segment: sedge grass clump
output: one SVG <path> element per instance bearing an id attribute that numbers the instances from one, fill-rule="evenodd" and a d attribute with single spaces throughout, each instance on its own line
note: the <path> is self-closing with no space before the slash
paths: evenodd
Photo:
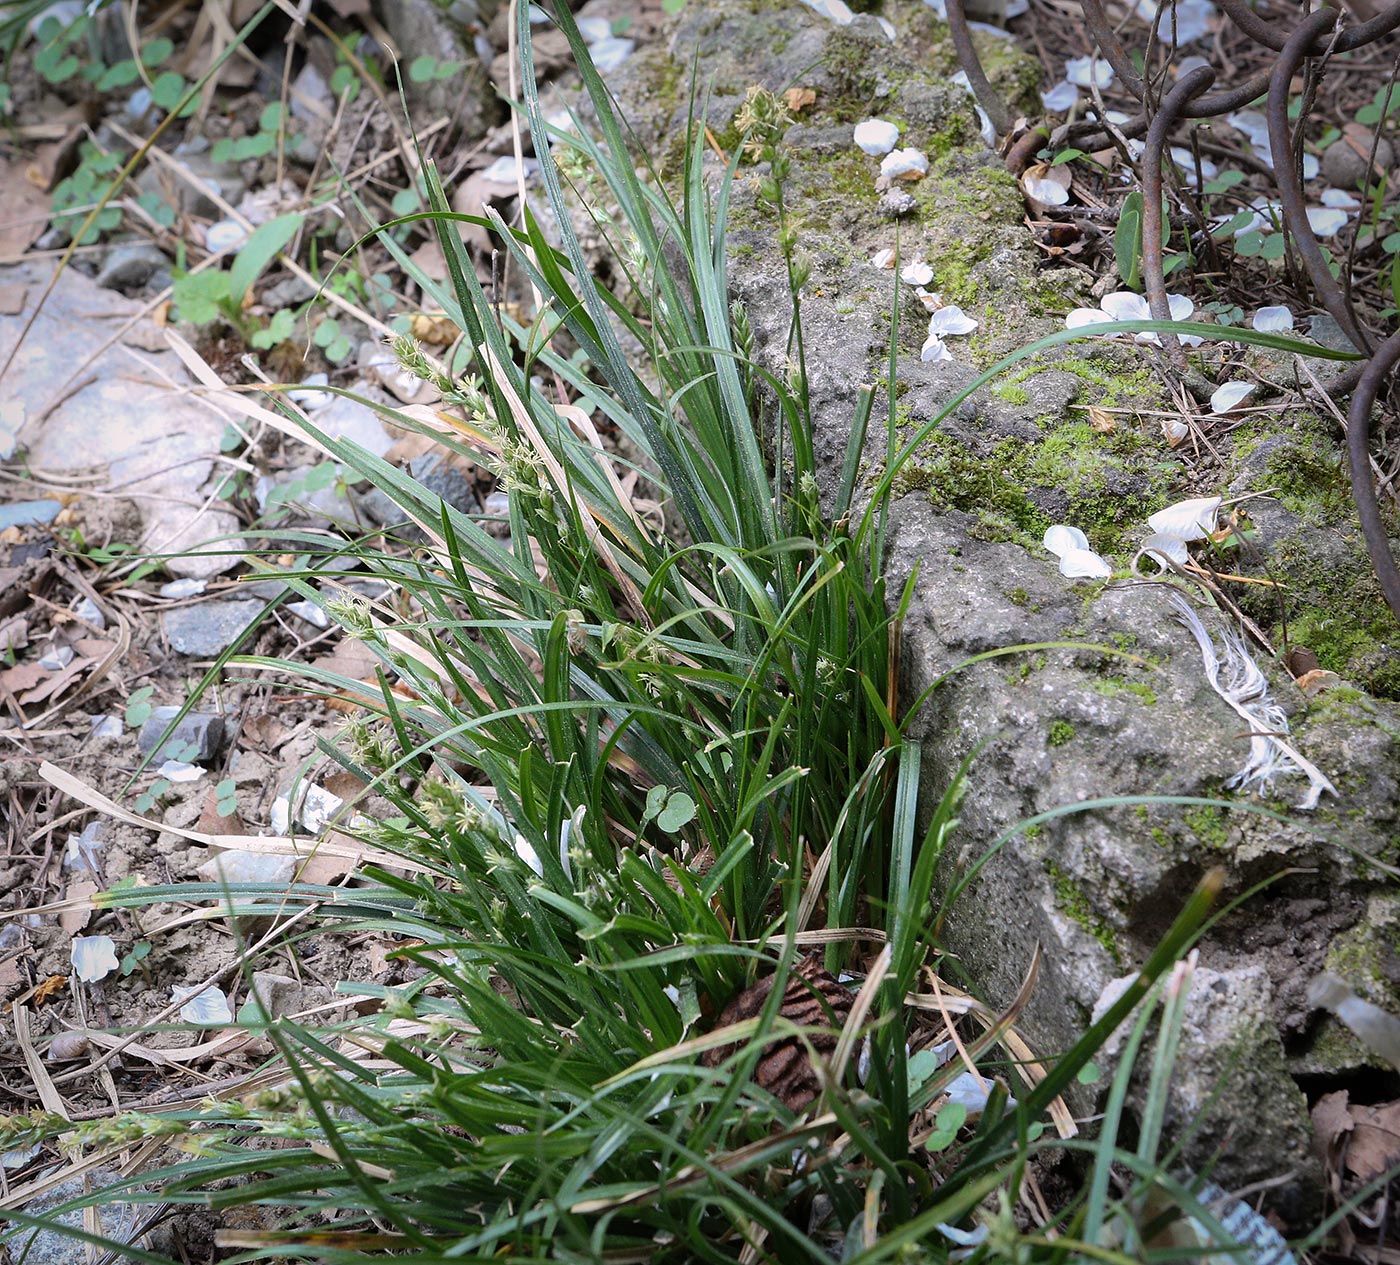
<path id="1" fill-rule="evenodd" d="M 725 233 L 731 167 L 712 185 L 692 142 L 676 203 L 643 175 L 566 6 L 557 17 L 576 55 L 600 134 L 546 124 L 533 83 L 528 5 L 517 13 L 529 126 L 576 161 L 536 144 L 557 244 L 527 210 L 522 228 L 491 227 L 545 305 L 531 324 L 499 311 L 479 285 L 435 170 L 425 167 L 425 188 L 450 279 L 435 283 L 387 236 L 384 244 L 471 342 L 476 379 L 447 374 L 412 342 L 395 345 L 400 363 L 444 391 L 436 413 L 390 415 L 493 470 L 508 499 L 504 537 L 431 495 L 405 473 L 306 422 L 298 432 L 391 497 L 427 544 L 359 557 L 391 590 L 392 600 L 326 599 L 325 610 L 377 658 L 377 689 L 320 667 L 302 671 L 324 691 L 366 702 L 329 755 L 393 806 L 383 819 L 339 822 L 372 850 L 358 880 L 343 887 L 212 885 L 120 890 L 106 897 L 117 908 L 164 900 L 216 900 L 239 927 L 270 925 L 259 946 L 342 930 L 390 937 L 407 982 L 347 981 L 361 1007 L 338 1024 L 269 1016 L 256 997 L 237 1020 L 278 1054 L 257 1078 L 167 1117 L 186 1154 L 100 1194 L 221 1208 L 260 1205 L 269 1227 L 223 1236 L 250 1259 L 589 1260 L 721 1261 L 946 1258 L 969 1242 L 983 1259 L 1055 1257 L 1052 1239 L 1029 1234 L 1010 1212 L 1049 1119 L 1075 1134 L 1059 1096 L 1190 942 L 1213 892 L 1199 892 L 1135 981 L 1076 1048 L 1041 1068 L 1004 1018 L 965 1000 L 975 1025 L 951 1062 L 931 1054 L 948 1015 L 906 1004 L 933 984 L 932 872 L 954 827 L 958 784 L 917 822 L 920 746 L 904 736 L 891 648 L 907 594 L 887 592 L 881 561 L 888 476 L 870 500 L 856 504 L 857 473 L 874 394 L 862 392 L 834 505 L 823 515 L 817 489 L 799 300 L 806 276 L 782 201 L 781 119 L 756 95 L 747 131 L 773 163 L 769 189 L 792 288 L 791 373 L 774 378 L 751 361 L 747 321 L 727 300 Z M 623 295 L 602 289 L 571 223 L 566 170 L 587 168 L 618 213 L 604 228 Z M 1119 1220 L 1161 1184 L 1152 1157 L 1138 1157 L 1122 1201 L 1100 1188 L 1058 1213 L 1053 1232 L 1130 1239 Z M 623 434 L 667 508 L 668 531 L 628 493 L 628 468 L 598 437 L 599 413 Z M 987 1096 L 966 1128 L 930 1114 L 963 1066 L 982 1066 Z M 788 1097 L 762 1058 L 776 1039 L 797 1059 L 817 1049 L 809 1102 Z M 845 994 L 796 1024 L 782 1002 L 804 978 Z M 56 1136 L 64 1123 L 36 1117 L 13 1132 Z M 1122 1157 L 1111 1138 L 1089 1157 L 1106 1171 Z M 712 1030 L 726 1003 L 748 998 L 733 1022 Z M 624 335 L 645 350 L 645 375 L 623 351 Z M 999 1198 L 1001 1211 L 974 1226 L 972 1211 Z"/>

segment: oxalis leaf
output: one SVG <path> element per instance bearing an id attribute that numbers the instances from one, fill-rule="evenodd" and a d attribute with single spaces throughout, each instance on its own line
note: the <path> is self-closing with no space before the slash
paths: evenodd
<path id="1" fill-rule="evenodd" d="M 271 261 L 291 240 L 303 223 L 302 213 L 288 213 L 271 220 L 257 228 L 239 251 L 230 269 L 229 278 L 230 294 L 240 301 Z"/>

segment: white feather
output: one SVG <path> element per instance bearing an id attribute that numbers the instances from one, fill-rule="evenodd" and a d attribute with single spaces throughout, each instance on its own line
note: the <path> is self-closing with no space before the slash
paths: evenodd
<path id="1" fill-rule="evenodd" d="M 1265 789 L 1275 776 L 1298 772 L 1309 778 L 1309 790 L 1298 809 L 1315 809 L 1322 793 L 1338 794 L 1326 776 L 1284 740 L 1289 734 L 1287 719 L 1281 707 L 1268 694 L 1268 682 L 1239 636 L 1227 630 L 1222 635 L 1223 653 L 1188 601 L 1173 589 L 1171 598 L 1179 619 L 1195 639 L 1201 652 L 1206 679 L 1218 695 L 1247 723 L 1251 749 L 1246 764 L 1225 783 L 1228 787 Z"/>

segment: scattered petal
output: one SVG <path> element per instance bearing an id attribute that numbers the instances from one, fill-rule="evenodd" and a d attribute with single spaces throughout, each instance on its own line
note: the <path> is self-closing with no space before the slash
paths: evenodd
<path id="1" fill-rule="evenodd" d="M 1112 574 L 1112 568 L 1101 556 L 1091 550 L 1081 549 L 1068 550 L 1060 559 L 1060 572 L 1068 578 L 1109 578 Z"/>
<path id="2" fill-rule="evenodd" d="M 932 283 L 934 276 L 932 267 L 924 261 L 919 260 L 906 266 L 901 271 L 900 276 L 903 281 L 914 286 L 925 286 Z"/>
<path id="3" fill-rule="evenodd" d="M 871 266 L 879 270 L 892 269 L 895 259 L 894 249 L 884 248 L 875 253 L 869 261 Z"/>
<path id="4" fill-rule="evenodd" d="M 975 1247 L 981 1245 L 987 1238 L 990 1232 L 990 1226 L 985 1223 L 980 1224 L 974 1229 L 970 1231 L 965 1231 L 945 1223 L 938 1223 L 936 1228 L 951 1241 L 963 1247 Z"/>
<path id="5" fill-rule="evenodd" d="M 520 859 L 538 876 L 543 876 L 543 870 L 542 863 L 538 854 L 530 842 L 517 832 L 514 839 L 514 848 Z"/>
<path id="6" fill-rule="evenodd" d="M 307 376 L 300 387 L 287 391 L 288 398 L 308 411 L 321 408 L 329 404 L 334 397 L 329 391 L 317 389 L 328 385 L 328 376 L 324 371 Z"/>
<path id="7" fill-rule="evenodd" d="M 70 944 L 70 960 L 75 974 L 82 983 L 96 983 L 105 978 L 120 966 L 115 951 L 115 943 L 109 935 L 75 936 Z"/>
<path id="8" fill-rule="evenodd" d="M 1142 543 L 1142 552 L 1152 554 L 1160 554 L 1181 566 L 1190 561 L 1186 541 L 1177 536 L 1155 531 Z"/>
<path id="9" fill-rule="evenodd" d="M 938 309 L 930 318 L 928 335 L 941 337 L 966 335 L 978 329 L 978 321 L 968 316 L 956 304 Z"/>
<path id="10" fill-rule="evenodd" d="M 1189 297 L 1181 295 L 1167 295 L 1170 313 L 1172 321 L 1185 321 L 1189 319 L 1196 309 L 1194 303 Z"/>
<path id="11" fill-rule="evenodd" d="M 1194 185 L 1197 169 L 1197 159 L 1191 150 L 1184 147 L 1172 147 L 1170 152 L 1174 162 L 1189 178 Z M 1213 180 L 1218 174 L 1218 166 L 1211 161 L 1202 157 L 1199 163 L 1201 177 L 1206 180 Z"/>
<path id="12" fill-rule="evenodd" d="M 1073 550 L 1089 550 L 1089 543 L 1086 536 L 1079 528 L 1062 524 L 1056 524 L 1047 529 L 1043 538 L 1043 546 L 1050 552 L 1061 558 Z"/>
<path id="13" fill-rule="evenodd" d="M 484 181 L 508 186 L 514 188 L 517 184 L 522 167 L 517 165 L 516 159 L 512 156 L 504 156 L 498 158 L 480 173 L 480 178 Z M 523 172 L 527 181 L 538 168 L 538 164 L 534 159 L 523 159 Z"/>
<path id="14" fill-rule="evenodd" d="M 924 4 L 928 7 L 932 8 L 940 19 L 946 21 L 947 17 L 946 12 L 946 0 L 924 0 Z"/>
<path id="15" fill-rule="evenodd" d="M 1223 500 L 1220 496 L 1204 498 L 1194 498 L 1181 501 L 1150 516 L 1146 522 L 1153 533 L 1173 537 L 1185 542 L 1204 539 L 1215 530 L 1216 517 Z"/>
<path id="16" fill-rule="evenodd" d="M 206 581 L 201 579 L 183 578 L 162 585 L 158 590 L 158 594 L 163 597 L 173 599 L 182 599 L 202 594 L 206 588 Z"/>
<path id="17" fill-rule="evenodd" d="M 916 181 L 926 175 L 928 170 L 928 159 L 922 152 L 914 148 L 896 149 L 886 155 L 881 163 L 881 174 L 892 180 Z"/>
<path id="18" fill-rule="evenodd" d="M 854 13 L 843 0 L 800 0 L 803 4 L 841 26 L 849 25 L 854 19 Z"/>
<path id="19" fill-rule="evenodd" d="M 1170 44 L 1174 34 L 1178 46 L 1204 39 L 1211 33 L 1211 24 L 1217 13 L 1215 5 L 1208 0 L 1179 0 L 1159 6 L 1154 0 L 1139 0 L 1137 11 L 1142 20 L 1152 23 L 1155 19 L 1158 38 L 1165 44 Z"/>
<path id="20" fill-rule="evenodd" d="M 1174 448 L 1186 439 L 1189 433 L 1189 428 L 1186 423 L 1178 419 L 1163 420 L 1162 427 L 1163 434 L 1169 446 Z"/>
<path id="21" fill-rule="evenodd" d="M 1004 14 L 1005 18 L 1009 20 L 1023 15 L 1029 12 L 1029 0 L 1007 0 L 1005 7 Z"/>
<path id="22" fill-rule="evenodd" d="M 205 244 L 208 251 L 214 254 L 220 254 L 241 247 L 249 238 L 249 230 L 233 220 L 227 219 L 212 223 L 205 231 Z"/>
<path id="23" fill-rule="evenodd" d="M 856 145 L 863 151 L 872 156 L 882 156 L 889 153 L 898 142 L 900 129 L 896 124 L 877 118 L 869 118 L 855 125 L 853 138 Z"/>
<path id="24" fill-rule="evenodd" d="M 1055 113 L 1066 113 L 1076 105 L 1080 95 L 1077 87 L 1066 80 L 1062 80 L 1041 93 L 1042 104 L 1047 111 Z"/>
<path id="25" fill-rule="evenodd" d="M 57 672 L 68 666 L 76 656 L 73 648 L 69 646 L 53 646 L 38 659 L 38 666 L 46 671 Z"/>
<path id="26" fill-rule="evenodd" d="M 302 600 L 288 603 L 286 610 L 320 629 L 326 629 L 330 627 L 330 618 L 321 607 L 308 600 Z"/>
<path id="27" fill-rule="evenodd" d="M 1355 210 L 1360 208 L 1361 203 L 1354 195 L 1343 189 L 1329 187 L 1320 194 L 1320 201 L 1324 207 L 1345 210 Z"/>
<path id="28" fill-rule="evenodd" d="M 1021 183 L 1026 193 L 1033 199 L 1045 206 L 1064 206 L 1069 200 L 1069 190 L 1060 182 L 1041 173 L 1045 170 L 1043 164 L 1029 169 L 1021 176 Z"/>
<path id="29" fill-rule="evenodd" d="M 1286 305 L 1263 306 L 1257 310 L 1252 320 L 1252 326 L 1256 331 L 1271 332 L 1285 332 L 1295 329 L 1294 315 Z"/>
<path id="30" fill-rule="evenodd" d="M 597 70 L 602 73 L 606 73 L 617 70 L 635 49 L 635 40 L 618 37 L 610 37 L 591 45 L 590 54 Z"/>
<path id="31" fill-rule="evenodd" d="M 971 31 L 978 31 L 995 38 L 1002 40 L 1014 40 L 1013 34 L 1005 29 L 988 23 L 977 21 L 969 21 L 967 25 Z"/>
<path id="32" fill-rule="evenodd" d="M 1079 308 L 1071 311 L 1067 314 L 1065 323 L 1067 329 L 1074 329 L 1096 324 L 1107 323 L 1114 319 L 1111 315 L 1100 308 Z"/>
<path id="33" fill-rule="evenodd" d="M 156 771 L 159 776 L 173 783 L 185 783 L 197 780 L 205 775 L 206 770 L 200 766 L 182 761 L 172 760 L 166 760 Z"/>
<path id="34" fill-rule="evenodd" d="M 1301 165 L 1303 180 L 1314 180 L 1320 173 L 1320 160 L 1316 155 L 1304 152 Z"/>
<path id="35" fill-rule="evenodd" d="M 1151 319 L 1151 312 L 1145 296 L 1129 291 L 1117 291 L 1104 296 L 1100 302 L 1101 308 L 1111 319 L 1125 321 Z"/>
<path id="36" fill-rule="evenodd" d="M 927 338 L 921 349 L 921 361 L 934 363 L 946 361 L 952 361 L 953 357 L 940 336 L 931 333 Z"/>
<path id="37" fill-rule="evenodd" d="M 985 145 L 989 147 L 994 147 L 997 140 L 997 131 L 989 116 L 981 105 L 975 105 L 974 109 L 979 121 L 979 134 Z"/>
<path id="38" fill-rule="evenodd" d="M 941 294 L 937 292 L 932 292 L 919 288 L 915 293 L 916 297 L 928 313 L 934 313 L 944 306 Z"/>
<path id="39" fill-rule="evenodd" d="M 1256 150 L 1268 150 L 1270 145 L 1267 118 L 1258 110 L 1240 110 L 1226 116 L 1225 121 L 1245 136 Z"/>
<path id="40" fill-rule="evenodd" d="M 877 16 L 876 19 L 887 39 L 891 42 L 895 42 L 897 38 L 897 31 L 892 21 L 882 16 Z"/>
<path id="41" fill-rule="evenodd" d="M 1092 58 L 1087 56 L 1068 60 L 1065 67 L 1067 82 L 1082 87 L 1091 87 L 1091 82 L 1101 89 L 1106 89 L 1113 83 L 1115 75 L 1112 66 L 1103 58 Z"/>
<path id="42" fill-rule="evenodd" d="M 578 17 L 576 23 L 580 34 L 585 42 L 591 44 L 612 37 L 612 25 L 609 19 L 601 17 Z"/>
<path id="43" fill-rule="evenodd" d="M 112 715 L 100 715 L 92 718 L 91 736 L 95 739 L 106 741 L 120 738 L 123 734 L 124 727 L 120 718 Z"/>
<path id="44" fill-rule="evenodd" d="M 1215 390 L 1210 399 L 1211 412 L 1218 415 L 1227 413 L 1237 406 L 1249 395 L 1257 389 L 1257 385 L 1234 380 L 1223 384 Z"/>
<path id="45" fill-rule="evenodd" d="M 192 987 L 172 985 L 172 1001 L 184 1001 L 179 1013 L 181 1020 L 186 1023 L 203 1026 L 217 1026 L 233 1023 L 233 1015 L 228 997 L 220 990 L 211 986 L 202 990 Z"/>
<path id="46" fill-rule="evenodd" d="M 1306 211 L 1307 220 L 1313 232 L 1317 237 L 1324 238 L 1335 236 L 1346 224 L 1349 217 L 1346 211 L 1338 208 L 1324 207 L 1308 207 Z"/>

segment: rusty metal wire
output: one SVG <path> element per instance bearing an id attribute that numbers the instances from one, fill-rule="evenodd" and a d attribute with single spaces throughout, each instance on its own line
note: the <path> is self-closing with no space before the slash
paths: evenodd
<path id="1" fill-rule="evenodd" d="M 1309 60 L 1357 50 L 1400 28 L 1400 0 L 1395 0 L 1371 20 L 1337 29 L 1346 16 L 1330 4 L 1303 17 L 1291 30 L 1262 18 L 1245 0 L 1216 0 L 1227 17 L 1243 34 L 1277 54 L 1273 63 L 1234 87 L 1211 91 L 1217 74 L 1204 66 L 1184 75 L 1161 100 L 1159 82 L 1146 78 L 1116 33 L 1101 0 L 1079 0 L 1086 28 L 1120 84 L 1142 105 L 1142 112 L 1113 130 L 1122 137 L 1145 138 L 1142 158 L 1144 283 L 1153 319 L 1170 320 L 1161 247 L 1163 162 L 1169 136 L 1178 122 L 1218 116 L 1243 107 L 1267 93 L 1266 117 L 1284 232 L 1294 245 L 1320 306 L 1333 318 L 1363 359 L 1325 384 L 1329 395 L 1353 394 L 1346 442 L 1351 486 L 1365 543 L 1388 604 L 1400 619 L 1400 573 L 1389 544 L 1375 488 L 1369 450 L 1372 408 L 1400 361 L 1400 332 L 1378 346 L 1333 274 L 1309 222 L 1288 112 L 1294 78 Z M 1002 134 L 1010 130 L 1006 107 L 987 81 L 972 44 L 960 0 L 946 0 L 954 44 L 977 99 Z M 1092 149 L 1108 142 L 1101 119 L 1088 119 L 1068 125 L 1051 134 L 1051 146 L 1069 143 Z M 1163 344 L 1180 369 L 1185 359 L 1174 337 L 1166 336 Z"/>

